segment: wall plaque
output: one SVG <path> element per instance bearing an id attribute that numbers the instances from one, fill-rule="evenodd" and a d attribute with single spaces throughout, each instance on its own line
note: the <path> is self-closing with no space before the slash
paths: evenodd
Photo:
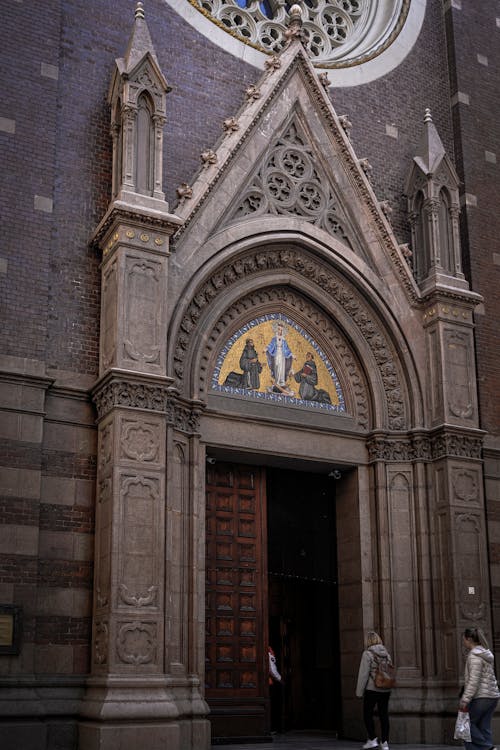
<path id="1" fill-rule="evenodd" d="M 21 621 L 21 608 L 10 605 L 0 605 L 0 654 L 18 654 L 20 649 Z"/>

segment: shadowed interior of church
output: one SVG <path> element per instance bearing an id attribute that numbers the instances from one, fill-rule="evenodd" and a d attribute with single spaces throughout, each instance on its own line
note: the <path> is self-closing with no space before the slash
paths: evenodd
<path id="1" fill-rule="evenodd" d="M 334 479 L 325 475 L 270 469 L 267 474 L 269 615 L 269 637 L 283 681 L 283 685 L 271 686 L 271 727 L 273 731 L 286 731 L 294 729 L 340 729 L 338 624 Z"/>

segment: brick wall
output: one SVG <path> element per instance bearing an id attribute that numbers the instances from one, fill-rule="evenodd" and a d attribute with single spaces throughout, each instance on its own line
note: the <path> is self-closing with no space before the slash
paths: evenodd
<path id="1" fill-rule="evenodd" d="M 19 363 L 26 358 L 40 362 L 40 375 L 56 381 L 69 377 L 83 393 L 96 376 L 98 360 L 100 259 L 87 240 L 107 208 L 111 187 L 111 145 L 106 97 L 115 58 L 124 54 L 133 19 L 133 0 L 45 0 L 12 2 L 2 21 L 1 60 L 8 92 L 0 101 L 0 145 L 3 168 L 0 175 L 0 215 L 3 241 L 0 251 L 1 352 Z M 496 397 L 500 368 L 498 291 L 500 219 L 498 201 L 500 153 L 498 99 L 499 33 L 493 0 L 484 0 L 480 14 L 474 4 L 462 2 L 463 10 L 448 10 L 448 37 L 441 2 L 429 1 L 423 30 L 413 50 L 395 71 L 367 85 L 331 91 L 336 112 L 348 115 L 353 124 L 352 141 L 359 157 L 367 157 L 373 166 L 372 181 L 379 199 L 388 199 L 393 207 L 392 222 L 400 242 L 409 240 L 403 185 L 423 129 L 424 108 L 429 107 L 448 153 L 454 150 L 466 193 L 477 198 L 477 205 L 464 208 L 469 235 L 464 247 L 473 288 L 485 296 L 485 314 L 477 316 L 477 343 L 482 427 L 497 435 L 500 423 L 500 406 Z M 11 547 L 0 553 L 0 596 L 26 605 L 25 644 L 30 644 L 16 670 L 79 673 L 87 671 L 92 563 L 92 531 L 95 454 L 94 414 L 84 396 L 69 398 L 60 392 L 46 399 L 47 380 L 35 415 L 23 405 L 37 423 L 30 435 L 6 419 L 16 403 L 25 404 L 21 384 L 4 391 L 7 407 L 2 425 L 0 504 Z M 173 89 L 168 96 L 164 170 L 167 199 L 175 206 L 175 189 L 183 181 L 191 183 L 200 165 L 200 153 L 220 139 L 223 119 L 235 114 L 243 101 L 245 87 L 259 79 L 260 72 L 201 37 L 162 0 L 147 0 L 147 20 L 162 70 Z M 461 92 L 470 97 L 469 104 L 458 103 L 451 112 L 448 58 L 453 66 L 451 95 Z M 492 559 L 496 560 L 497 540 L 492 538 Z"/>
<path id="2" fill-rule="evenodd" d="M 476 329 L 475 333 L 479 391 L 480 425 L 487 433 L 484 452 L 485 496 L 492 598 L 491 606 L 494 643 L 498 660 L 500 652 L 500 403 L 498 397 L 500 378 L 500 219 L 500 101 L 498 93 L 500 74 L 500 8 L 495 0 L 486 0 L 479 5 L 464 2 L 454 4 L 461 7 L 449 7 L 446 15 L 450 60 L 455 67 L 452 84 L 453 119 L 456 137 L 456 162 L 463 185 L 462 231 L 465 265 L 473 290 L 484 296 L 484 305 L 479 308 L 475 317 Z"/>
<path id="3" fill-rule="evenodd" d="M 487 1 L 481 4 L 481 10 L 469 3 L 461 3 L 461 8 L 450 8 L 447 13 L 448 28 L 456 70 L 452 93 L 454 122 L 457 133 L 457 164 L 468 203 L 462 209 L 466 219 L 467 235 L 463 245 L 472 288 L 484 297 L 484 309 L 476 317 L 476 336 L 481 422 L 482 428 L 495 435 L 500 435 L 500 403 L 497 396 L 500 379 L 500 295 L 498 291 L 500 280 L 500 213 L 498 209 L 500 198 L 500 103 L 498 95 L 498 85 L 500 74 L 500 19 L 499 3 Z"/>

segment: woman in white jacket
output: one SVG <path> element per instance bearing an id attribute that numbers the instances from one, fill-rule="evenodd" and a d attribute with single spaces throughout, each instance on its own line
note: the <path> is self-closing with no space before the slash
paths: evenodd
<path id="1" fill-rule="evenodd" d="M 494 658 L 482 631 L 476 628 L 466 628 L 463 634 L 463 643 L 468 652 L 464 675 L 464 687 L 459 706 L 460 710 L 469 712 L 471 728 L 471 742 L 463 742 L 467 750 L 493 750 L 494 746 L 492 739 L 491 721 L 500 695 L 494 669 Z"/>
<path id="2" fill-rule="evenodd" d="M 379 661 L 387 660 L 391 664 L 391 658 L 380 637 L 375 631 L 368 631 L 366 639 L 366 647 L 362 655 L 358 675 L 356 691 L 356 697 L 363 697 L 363 717 L 368 737 L 361 750 L 371 750 L 378 747 L 379 741 L 375 733 L 374 718 L 375 706 L 379 716 L 381 732 L 380 737 L 380 744 L 381 750 L 389 750 L 389 723 L 388 704 L 391 690 L 375 687 L 374 678 Z"/>

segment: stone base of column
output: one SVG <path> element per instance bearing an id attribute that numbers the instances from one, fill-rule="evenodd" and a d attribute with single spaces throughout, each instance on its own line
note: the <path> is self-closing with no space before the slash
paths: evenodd
<path id="1" fill-rule="evenodd" d="M 208 750 L 210 746 L 210 723 L 205 717 L 207 707 L 198 692 L 186 701 L 186 694 L 179 700 L 164 678 L 147 678 L 135 679 L 114 677 L 101 679 L 93 678 L 88 682 L 86 695 L 81 707 L 79 729 L 79 750 L 165 750 Z"/>

